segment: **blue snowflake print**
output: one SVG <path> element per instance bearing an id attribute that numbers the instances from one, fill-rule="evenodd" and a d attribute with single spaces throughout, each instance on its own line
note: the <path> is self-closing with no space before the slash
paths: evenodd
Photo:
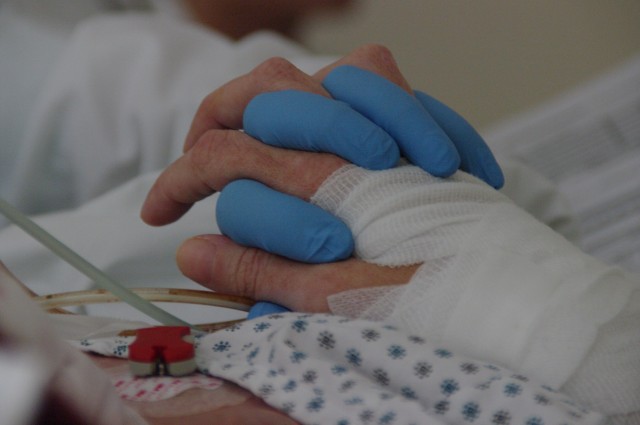
<path id="1" fill-rule="evenodd" d="M 240 378 L 241 381 L 245 381 L 252 377 L 256 372 L 255 370 L 252 370 L 245 372 Z"/>
<path id="2" fill-rule="evenodd" d="M 459 384 L 453 379 L 447 379 L 443 381 L 442 382 L 440 386 L 441 390 L 441 391 L 445 396 L 449 396 L 453 394 L 459 390 Z"/>
<path id="3" fill-rule="evenodd" d="M 295 403 L 291 402 L 285 402 L 281 407 L 281 409 L 285 414 L 292 415 L 290 414 L 294 412 L 296 406 Z"/>
<path id="4" fill-rule="evenodd" d="M 529 378 L 525 376 L 519 374 L 515 374 L 510 377 L 513 379 L 515 379 L 522 382 L 528 382 L 529 380 Z"/>
<path id="5" fill-rule="evenodd" d="M 269 319 L 274 319 L 272 320 L 281 319 L 285 317 L 284 315 L 279 313 L 274 313 L 276 314 L 272 314 L 266 317 Z"/>
<path id="6" fill-rule="evenodd" d="M 226 370 L 225 371 L 230 369 L 234 367 L 234 365 L 229 363 L 227 363 L 222 366 L 222 370 Z"/>
<path id="7" fill-rule="evenodd" d="M 419 345 L 423 345 L 427 342 L 426 341 L 423 337 L 413 335 L 408 337 L 408 340 L 413 343 Z"/>
<path id="8" fill-rule="evenodd" d="M 544 425 L 544 421 L 539 417 L 531 417 L 524 423 L 527 425 Z"/>
<path id="9" fill-rule="evenodd" d="M 333 349 L 335 345 L 335 341 L 334 337 L 332 333 L 328 331 L 324 331 L 319 334 L 319 335 L 317 339 L 319 346 L 325 349 L 330 350 L 328 349 Z"/>
<path id="10" fill-rule="evenodd" d="M 229 350 L 231 346 L 231 344 L 227 341 L 219 341 L 219 342 L 215 344 L 212 348 L 214 352 L 224 352 Z"/>
<path id="11" fill-rule="evenodd" d="M 289 380 L 283 387 L 283 391 L 288 392 L 292 392 L 296 390 L 297 386 L 297 382 L 294 380 Z"/>
<path id="12" fill-rule="evenodd" d="M 505 410 L 499 410 L 493 414 L 492 420 L 492 424 L 497 425 L 510 425 L 511 421 L 511 416 L 509 412 Z"/>
<path id="13" fill-rule="evenodd" d="M 113 354 L 118 357 L 122 356 L 126 356 L 128 351 L 128 345 L 123 345 L 125 344 L 121 345 L 117 345 L 113 350 Z"/>
<path id="14" fill-rule="evenodd" d="M 507 384 L 506 384 L 503 390 L 504 395 L 508 397 L 515 397 L 521 394 L 522 392 L 522 388 L 519 384 L 515 383 L 509 383 Z"/>
<path id="15" fill-rule="evenodd" d="M 237 323 L 235 324 L 234 324 L 225 328 L 224 329 L 225 332 L 234 332 L 240 329 L 241 329 L 242 325 L 243 324 Z"/>
<path id="16" fill-rule="evenodd" d="M 392 331 L 396 331 L 399 329 L 395 326 L 391 325 L 384 325 L 383 328 L 384 329 Z"/>
<path id="17" fill-rule="evenodd" d="M 380 338 L 380 334 L 377 330 L 373 329 L 363 329 L 361 333 L 362 338 L 366 341 L 371 342 L 378 340 Z"/>
<path id="18" fill-rule="evenodd" d="M 345 404 L 350 406 L 354 405 L 358 405 L 363 404 L 364 400 L 360 397 L 353 397 L 349 399 L 346 399 L 344 402 Z"/>
<path id="19" fill-rule="evenodd" d="M 473 363 L 467 362 L 460 365 L 460 369 L 466 374 L 472 375 L 477 373 L 479 371 L 479 367 L 475 364 Z"/>
<path id="20" fill-rule="evenodd" d="M 432 372 L 433 368 L 432 367 L 429 363 L 425 362 L 418 362 L 414 367 L 414 373 L 417 378 L 422 379 L 428 377 L 429 377 Z"/>
<path id="21" fill-rule="evenodd" d="M 345 392 L 355 387 L 356 383 L 355 381 L 351 380 L 347 380 L 341 384 L 340 391 L 341 392 Z"/>
<path id="22" fill-rule="evenodd" d="M 387 352 L 389 356 L 393 359 L 401 359 L 405 357 L 406 355 L 406 349 L 399 345 L 393 345 L 388 348 Z"/>
<path id="23" fill-rule="evenodd" d="M 334 365 L 331 370 L 334 375 L 340 376 L 346 373 L 347 373 L 348 369 L 344 366 L 340 365 Z"/>
<path id="24" fill-rule="evenodd" d="M 350 424 L 349 420 L 345 419 L 343 419 L 339 420 L 336 424 L 337 425 L 350 425 Z"/>
<path id="25" fill-rule="evenodd" d="M 548 405 L 550 404 L 550 400 L 547 396 L 540 394 L 536 394 L 534 397 L 535 402 L 540 405 Z"/>
<path id="26" fill-rule="evenodd" d="M 293 351 L 290 357 L 291 362 L 296 364 L 300 364 L 299 363 L 307 358 L 307 354 L 304 353 L 299 351 Z"/>
<path id="27" fill-rule="evenodd" d="M 80 345 L 86 347 L 93 345 L 91 344 L 93 343 L 86 339 L 82 339 L 80 342 Z"/>
<path id="28" fill-rule="evenodd" d="M 254 359 L 256 358 L 260 351 L 260 348 L 258 347 L 253 350 L 247 355 L 247 363 L 248 361 L 251 365 L 252 364 Z"/>
<path id="29" fill-rule="evenodd" d="M 265 384 L 260 387 L 258 391 L 261 398 L 266 398 L 274 392 L 274 390 L 273 386 L 269 384 Z"/>
<path id="30" fill-rule="evenodd" d="M 437 402 L 434 406 L 435 413 L 439 415 L 443 415 L 447 413 L 449 410 L 450 406 L 450 402 L 445 400 L 444 400 Z"/>
<path id="31" fill-rule="evenodd" d="M 291 326 L 293 330 L 299 333 L 304 332 L 307 330 L 308 322 L 304 320 L 297 320 L 293 322 Z"/>
<path id="32" fill-rule="evenodd" d="M 412 388 L 408 387 L 404 387 L 400 390 L 402 397 L 403 397 L 410 400 L 416 400 L 417 398 L 415 391 Z"/>
<path id="33" fill-rule="evenodd" d="M 373 376 L 377 383 L 383 386 L 385 386 L 389 385 L 389 381 L 390 381 L 389 377 L 386 371 L 383 370 L 378 368 L 373 371 Z"/>
<path id="34" fill-rule="evenodd" d="M 467 402 L 462 408 L 461 413 L 467 422 L 472 422 L 477 419 L 481 412 L 478 404 L 474 402 Z"/>
<path id="35" fill-rule="evenodd" d="M 275 347 L 273 347 L 270 351 L 268 358 L 268 363 L 273 363 L 275 357 L 276 351 Z"/>
<path id="36" fill-rule="evenodd" d="M 494 365 L 490 364 L 485 364 L 484 367 L 490 370 L 496 371 L 500 371 L 500 368 Z"/>
<path id="37" fill-rule="evenodd" d="M 246 351 L 248 349 L 252 348 L 254 344 L 252 343 L 247 343 L 242 346 L 241 351 Z"/>
<path id="38" fill-rule="evenodd" d="M 317 396 L 323 396 L 325 391 L 318 387 L 314 387 L 316 388 L 313 388 L 313 393 Z"/>
<path id="39" fill-rule="evenodd" d="M 276 377 L 279 373 L 278 371 L 274 369 L 270 369 L 268 373 L 268 377 L 272 378 Z"/>
<path id="40" fill-rule="evenodd" d="M 315 398 L 308 402 L 306 407 L 308 411 L 313 412 L 317 412 L 321 410 L 324 406 L 325 402 L 324 398 L 320 397 L 315 397 Z"/>
<path id="41" fill-rule="evenodd" d="M 362 361 L 362 359 L 359 351 L 355 349 L 349 349 L 346 354 L 346 358 L 349 364 L 351 364 L 355 366 L 360 366 Z"/>
<path id="42" fill-rule="evenodd" d="M 448 358 L 452 357 L 452 353 L 448 350 L 444 349 L 436 349 L 434 352 L 435 355 L 441 358 Z"/>
<path id="43" fill-rule="evenodd" d="M 302 381 L 306 383 L 312 384 L 316 381 L 318 376 L 316 371 L 312 370 L 309 370 L 304 373 L 302 377 Z"/>
<path id="44" fill-rule="evenodd" d="M 545 385 L 542 385 L 541 388 L 547 391 L 552 393 L 556 393 L 558 391 L 553 388 L 549 386 Z"/>
<path id="45" fill-rule="evenodd" d="M 393 423 L 396 417 L 396 413 L 392 411 L 386 413 L 380 418 L 379 423 L 379 424 L 384 425 L 389 425 Z"/>
<path id="46" fill-rule="evenodd" d="M 360 420 L 364 423 L 366 423 L 372 420 L 374 416 L 374 412 L 371 410 L 367 409 L 367 410 L 362 411 L 359 416 Z"/>
<path id="47" fill-rule="evenodd" d="M 254 325 L 254 328 L 253 328 L 256 333 L 260 333 L 263 332 L 271 327 L 271 324 L 267 322 L 259 322 Z"/>

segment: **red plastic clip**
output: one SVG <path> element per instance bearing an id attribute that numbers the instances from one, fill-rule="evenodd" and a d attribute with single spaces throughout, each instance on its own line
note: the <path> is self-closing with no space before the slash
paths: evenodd
<path id="1" fill-rule="evenodd" d="M 137 376 L 163 375 L 180 376 L 192 373 L 196 370 L 195 351 L 189 327 L 183 326 L 160 326 L 148 328 L 137 329 L 136 338 L 129 346 L 129 362 L 132 373 Z"/>

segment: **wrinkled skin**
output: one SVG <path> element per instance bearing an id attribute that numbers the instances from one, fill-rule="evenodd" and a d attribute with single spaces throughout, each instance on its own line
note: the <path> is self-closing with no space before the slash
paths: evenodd
<path id="1" fill-rule="evenodd" d="M 268 146 L 237 130 L 242 127 L 243 112 L 250 100 L 260 93 L 291 89 L 309 92 L 330 97 L 320 83 L 330 71 L 341 65 L 353 65 L 381 75 L 412 94 L 410 86 L 401 74 L 391 53 L 384 46 L 366 45 L 312 75 L 307 75 L 282 58 L 269 59 L 249 73 L 233 80 L 208 95 L 198 109 L 184 145 L 184 155 L 168 167 L 160 176 L 149 193 L 140 215 L 149 224 L 158 226 L 177 221 L 196 202 L 222 189 L 231 181 L 242 178 L 253 179 L 277 190 L 308 200 L 328 176 L 345 164 L 345 160 L 331 154 L 295 151 Z M 335 263 L 310 265 L 298 263 L 254 248 L 243 247 L 220 235 L 203 235 L 187 240 L 180 248 L 177 256 L 178 266 L 187 277 L 213 290 L 276 303 L 297 311 L 328 312 L 327 296 L 346 290 L 407 283 L 419 265 L 392 268 L 379 266 L 353 258 Z"/>

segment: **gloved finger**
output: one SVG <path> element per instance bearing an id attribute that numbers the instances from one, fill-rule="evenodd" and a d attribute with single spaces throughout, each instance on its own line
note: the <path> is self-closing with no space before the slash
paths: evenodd
<path id="1" fill-rule="evenodd" d="M 504 184 L 504 175 L 493 154 L 481 136 L 463 117 L 441 102 L 423 92 L 415 91 L 415 96 L 448 136 L 456 147 L 461 159 L 460 168 L 465 171 L 483 180 L 490 185 L 497 189 L 501 188 Z"/>
<path id="2" fill-rule="evenodd" d="M 249 320 L 259 317 L 263 316 L 292 311 L 278 304 L 267 302 L 261 301 L 254 304 L 250 309 L 248 313 L 247 318 Z"/>
<path id="3" fill-rule="evenodd" d="M 328 312 L 327 296 L 348 290 L 368 287 L 394 285 L 408 282 L 418 266 L 396 267 L 384 267 L 351 258 L 340 262 L 320 264 L 307 264 L 294 261 L 254 248 L 250 248 L 239 245 L 222 235 L 202 235 L 185 241 L 178 250 L 177 263 L 183 274 L 194 281 L 210 289 L 224 293 L 233 294 L 275 303 L 294 311 L 321 312 Z"/>
<path id="4" fill-rule="evenodd" d="M 258 248 L 293 260 L 310 263 L 319 263 L 343 260 L 351 256 L 354 248 L 354 242 L 350 229 L 338 218 L 318 207 L 293 196 L 281 193 L 253 180 L 237 180 L 228 184 L 221 193 L 216 206 L 216 219 L 221 232 L 237 243 L 245 246 Z"/>
<path id="5" fill-rule="evenodd" d="M 217 190 L 222 190 L 229 182 L 243 178 L 259 181 L 276 190 L 304 199 L 309 199 L 328 176 L 347 162 L 343 159 L 331 154 L 305 152 L 272 147 L 258 141 L 246 134 L 235 130 L 210 130 L 197 141 L 196 145 L 162 172 L 150 190 L 141 210 L 141 218 L 150 225 L 164 225 L 179 219 L 196 202 L 207 197 Z"/>
<path id="6" fill-rule="evenodd" d="M 394 140 L 381 128 L 354 110 L 347 104 L 318 95 L 299 91 L 289 90 L 262 94 L 252 99 L 245 110 L 244 117 L 244 128 L 247 133 L 269 145 L 315 152 L 330 152 L 364 168 L 375 169 L 387 169 L 396 165 L 400 157 L 398 148 Z"/>
<path id="7" fill-rule="evenodd" d="M 392 82 L 374 73 L 351 66 L 341 66 L 331 71 L 323 81 L 323 85 L 333 98 L 343 101 L 381 127 L 395 139 L 399 146 L 401 153 L 412 163 L 437 177 L 446 177 L 452 174 L 459 168 L 460 160 L 456 147 L 443 130 L 416 98 Z"/>
<path id="8" fill-rule="evenodd" d="M 183 150 L 187 152 L 206 131 L 214 129 L 240 128 L 244 109 L 251 99 L 261 93 L 291 89 L 304 91 L 330 97 L 320 83 L 331 70 L 341 65 L 350 64 L 373 72 L 397 84 L 410 94 L 411 89 L 399 70 L 391 52 L 383 46 L 370 44 L 360 47 L 344 57 L 323 68 L 311 77 L 300 70 L 283 58 L 270 58 L 248 73 L 231 81 L 209 94 L 202 102 L 195 115 L 190 129 L 186 138 Z"/>
<path id="9" fill-rule="evenodd" d="M 225 84 L 205 97 L 201 103 L 195 115 L 185 141 L 183 152 L 188 151 L 206 131 L 214 129 L 239 129 L 242 125 L 242 116 L 246 106 L 252 98 L 261 93 L 291 89 L 305 91 L 316 94 L 328 96 L 327 92 L 322 88 L 321 84 L 286 60 L 281 58 L 270 58 L 248 73 Z"/>

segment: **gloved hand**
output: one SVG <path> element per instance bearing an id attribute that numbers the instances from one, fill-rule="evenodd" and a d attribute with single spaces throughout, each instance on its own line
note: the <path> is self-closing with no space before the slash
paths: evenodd
<path id="1" fill-rule="evenodd" d="M 371 72 L 351 66 L 340 66 L 331 71 L 323 81 L 323 85 L 334 99 L 307 92 L 290 90 L 263 93 L 253 98 L 244 111 L 243 121 L 245 132 L 272 146 L 309 151 L 333 153 L 361 167 L 378 170 L 396 166 L 401 154 L 413 163 L 434 175 L 444 177 L 451 175 L 460 167 L 497 188 L 504 182 L 502 173 L 490 150 L 477 132 L 459 115 L 443 104 L 419 91 L 414 97 L 390 81 Z M 218 202 L 216 214 L 221 231 L 240 244 L 259 248 L 296 260 L 315 263 L 342 260 L 350 255 L 353 243 L 349 229 L 341 222 L 309 204 L 271 190 L 262 185 L 244 183 L 226 185 Z"/>
<path id="2" fill-rule="evenodd" d="M 416 92 L 414 97 L 398 86 L 374 73 L 351 66 L 341 66 L 329 73 L 322 84 L 334 99 L 307 92 L 292 90 L 263 93 L 253 98 L 242 116 L 246 133 L 272 146 L 309 151 L 333 153 L 361 167 L 377 170 L 390 168 L 396 165 L 401 155 L 435 176 L 447 177 L 460 168 L 477 176 L 498 189 L 504 182 L 502 173 L 490 150 L 477 132 L 459 115 L 442 103 L 422 92 Z M 221 231 L 240 244 L 256 247 L 293 259 L 309 262 L 329 262 L 343 259 L 351 255 L 353 241 L 348 228 L 332 216 L 320 213 L 314 206 L 271 190 L 260 184 L 245 182 L 227 185 L 219 200 L 216 214 Z M 250 318 L 279 311 L 279 305 L 260 303 L 251 310 Z M 341 250 L 338 242 L 346 243 Z"/>
<path id="3" fill-rule="evenodd" d="M 248 134 L 272 146 L 310 151 L 333 153 L 359 166 L 370 169 L 386 169 L 395 166 L 401 153 L 410 162 L 437 177 L 448 177 L 459 168 L 483 180 L 495 188 L 500 188 L 504 183 L 502 172 L 486 143 L 467 121 L 448 107 L 425 93 L 417 92 L 412 96 L 399 86 L 376 74 L 353 66 L 340 66 L 331 71 L 323 81 L 323 86 L 334 99 L 311 93 L 291 90 L 263 93 L 252 99 L 245 110 L 243 118 L 244 129 Z"/>
<path id="4" fill-rule="evenodd" d="M 255 247 L 299 261 L 310 263 L 319 263 L 343 260 L 351 256 L 354 246 L 353 238 L 349 229 L 341 220 L 322 209 L 293 196 L 278 192 L 256 181 L 241 179 L 229 183 L 221 193 L 216 206 L 216 217 L 218 225 L 224 234 L 236 242 L 245 246 Z"/>

